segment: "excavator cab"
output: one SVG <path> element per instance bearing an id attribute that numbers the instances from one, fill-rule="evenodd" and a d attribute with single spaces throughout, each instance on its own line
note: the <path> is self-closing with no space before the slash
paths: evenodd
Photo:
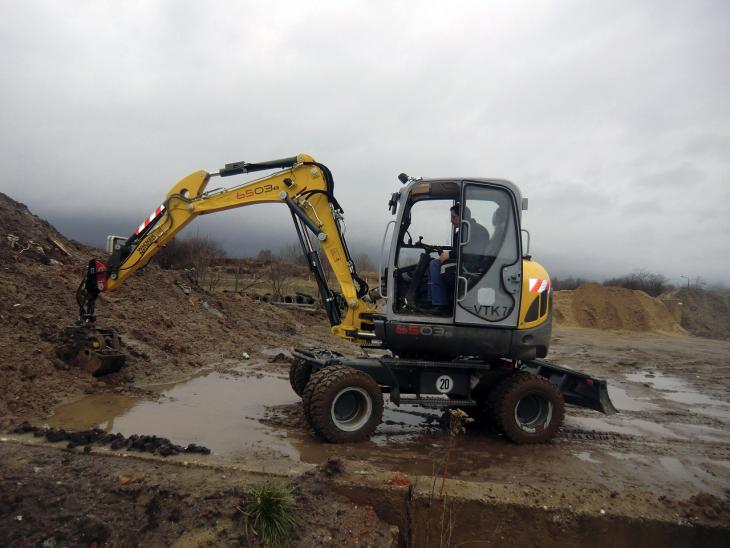
<path id="1" fill-rule="evenodd" d="M 469 355 L 523 359 L 546 356 L 550 336 L 550 322 L 547 291 L 537 308 L 539 326 L 534 326 L 527 339 L 514 336 L 523 321 L 530 300 L 522 298 L 525 263 L 532 263 L 523 254 L 521 238 L 521 215 L 524 202 L 518 188 L 508 181 L 493 179 L 409 179 L 404 188 L 391 201 L 391 210 L 395 215 L 389 249 L 385 249 L 390 226 L 386 230 L 381 254 L 387 257 L 388 268 L 383 270 L 381 290 L 385 299 L 384 311 L 387 319 L 381 325 L 387 346 L 403 354 L 424 353 L 446 357 Z"/>

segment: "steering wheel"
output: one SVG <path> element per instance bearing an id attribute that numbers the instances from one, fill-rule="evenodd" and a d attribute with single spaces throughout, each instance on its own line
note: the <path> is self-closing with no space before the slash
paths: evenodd
<path id="1" fill-rule="evenodd" d="M 440 255 L 443 250 L 442 248 L 431 245 L 423 242 L 423 237 L 420 235 L 418 241 L 413 245 L 424 250 L 429 253 L 435 252 Z"/>

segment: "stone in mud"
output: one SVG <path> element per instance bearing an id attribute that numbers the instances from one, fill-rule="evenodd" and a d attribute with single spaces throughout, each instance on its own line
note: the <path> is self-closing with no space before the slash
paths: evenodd
<path id="1" fill-rule="evenodd" d="M 110 449 L 114 450 L 118 450 L 124 448 L 126 445 L 127 441 L 123 438 L 119 439 L 119 438 L 111 442 L 110 447 Z"/>
<path id="2" fill-rule="evenodd" d="M 55 429 L 49 429 L 45 434 L 46 439 L 51 442 L 57 442 L 65 440 L 69 437 L 66 431 L 62 429 L 57 430 Z"/>
<path id="3" fill-rule="evenodd" d="M 207 455 L 211 452 L 209 448 L 192 443 L 190 444 L 189 444 L 185 450 L 186 453 L 198 453 Z"/>
<path id="4" fill-rule="evenodd" d="M 11 433 L 22 434 L 31 432 L 35 432 L 36 428 L 26 421 L 16 427 Z"/>

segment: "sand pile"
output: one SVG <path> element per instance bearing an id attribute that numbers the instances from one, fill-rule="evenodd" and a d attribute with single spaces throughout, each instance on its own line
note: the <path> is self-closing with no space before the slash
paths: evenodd
<path id="1" fill-rule="evenodd" d="M 654 331 L 674 333 L 685 333 L 684 329 L 679 325 L 670 311 L 661 300 L 653 298 L 642 291 L 603 286 L 598 284 L 586 284 L 573 291 L 558 291 L 554 293 L 554 318 L 558 324 L 603 329 L 620 329 L 632 331 Z"/>

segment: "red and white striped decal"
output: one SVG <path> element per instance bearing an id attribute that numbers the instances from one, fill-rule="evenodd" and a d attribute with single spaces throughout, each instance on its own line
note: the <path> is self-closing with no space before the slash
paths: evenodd
<path id="1" fill-rule="evenodd" d="M 535 293 L 542 293 L 550 288 L 550 279 L 544 279 L 530 278 L 528 283 L 529 291 Z"/>
<path id="2" fill-rule="evenodd" d="M 138 228 L 135 233 L 135 235 L 138 235 L 146 228 L 152 223 L 163 213 L 165 209 L 165 205 L 161 204 Z"/>

